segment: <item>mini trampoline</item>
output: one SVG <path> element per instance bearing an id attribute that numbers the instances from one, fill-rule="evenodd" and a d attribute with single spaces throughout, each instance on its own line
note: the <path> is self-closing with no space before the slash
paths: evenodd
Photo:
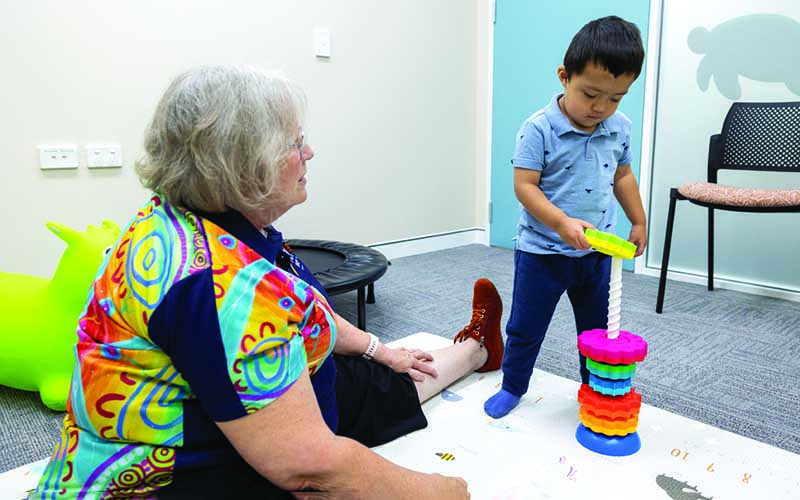
<path id="1" fill-rule="evenodd" d="M 362 330 L 366 329 L 366 303 L 374 303 L 374 282 L 384 275 L 388 267 L 388 261 L 381 252 L 365 246 L 343 242 L 319 240 L 290 239 L 285 241 L 294 252 L 312 272 L 330 297 L 357 289 L 357 303 L 358 327 Z"/>

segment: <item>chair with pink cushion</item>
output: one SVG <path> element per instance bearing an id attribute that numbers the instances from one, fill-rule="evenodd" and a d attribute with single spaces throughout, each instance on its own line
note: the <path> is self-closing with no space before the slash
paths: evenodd
<path id="1" fill-rule="evenodd" d="M 721 134 L 712 135 L 710 139 L 708 161 L 708 182 L 691 182 L 670 190 L 670 199 L 657 300 L 656 313 L 662 313 L 676 204 L 677 200 L 687 200 L 694 204 L 708 208 L 708 289 L 713 291 L 714 235 L 714 210 L 769 213 L 786 212 L 800 212 L 800 189 L 762 189 L 746 187 L 725 186 L 717 183 L 718 171 L 723 169 L 753 171 L 784 172 L 800 172 L 800 102 L 758 103 L 734 102 L 726 115 Z"/>

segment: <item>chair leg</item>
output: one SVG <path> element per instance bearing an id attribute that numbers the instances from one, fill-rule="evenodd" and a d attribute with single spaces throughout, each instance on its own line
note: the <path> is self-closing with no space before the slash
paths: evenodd
<path id="1" fill-rule="evenodd" d="M 676 188 L 671 188 L 670 193 L 670 200 L 664 245 L 661 266 L 661 270 L 658 289 L 656 312 L 661 314 L 663 310 L 663 304 L 665 292 L 666 280 L 670 253 L 676 204 L 678 193 Z"/>
<path id="2" fill-rule="evenodd" d="M 365 287 L 361 287 L 357 289 L 357 304 L 358 328 L 362 330 L 366 330 L 366 318 L 365 295 Z"/>
<path id="3" fill-rule="evenodd" d="M 374 283 L 370 283 L 367 288 L 367 297 L 366 302 L 369 304 L 374 304 L 375 302 L 374 285 Z"/>
<path id="4" fill-rule="evenodd" d="M 713 292 L 714 286 L 713 280 L 714 268 L 714 209 L 709 207 L 708 212 L 708 290 Z"/>

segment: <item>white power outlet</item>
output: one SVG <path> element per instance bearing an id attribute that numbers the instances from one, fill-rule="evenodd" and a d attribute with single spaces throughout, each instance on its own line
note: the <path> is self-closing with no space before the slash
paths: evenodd
<path id="1" fill-rule="evenodd" d="M 62 144 L 58 145 L 39 145 L 37 148 L 39 152 L 40 169 L 44 170 L 55 169 L 71 169 L 78 168 L 79 164 L 77 148 L 74 144 Z"/>
<path id="2" fill-rule="evenodd" d="M 109 168 L 122 167 L 122 153 L 120 144 L 86 144 L 87 166 L 90 168 Z"/>

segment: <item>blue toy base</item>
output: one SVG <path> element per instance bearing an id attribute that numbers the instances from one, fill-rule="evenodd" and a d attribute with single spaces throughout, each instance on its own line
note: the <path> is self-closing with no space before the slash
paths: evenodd
<path id="1" fill-rule="evenodd" d="M 637 431 L 624 436 L 608 436 L 594 432 L 580 423 L 576 431 L 575 436 L 578 442 L 586 448 L 597 453 L 608 456 L 627 456 L 636 453 L 641 447 L 641 441 Z"/>

